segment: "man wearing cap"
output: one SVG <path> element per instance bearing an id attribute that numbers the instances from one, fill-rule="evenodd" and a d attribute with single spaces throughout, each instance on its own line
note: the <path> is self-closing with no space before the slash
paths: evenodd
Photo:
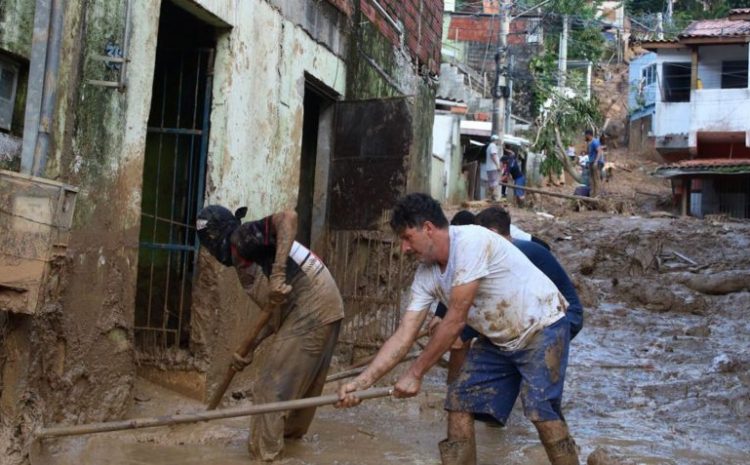
<path id="1" fill-rule="evenodd" d="M 198 215 L 196 226 L 200 242 L 222 265 L 234 267 L 242 287 L 260 308 L 279 307 L 258 339 L 274 334 L 271 348 L 267 353 L 260 371 L 264 376 L 254 382 L 252 389 L 253 401 L 257 404 L 318 396 L 322 391 L 343 316 L 343 302 L 334 280 L 320 259 L 308 249 L 294 240 L 297 231 L 297 214 L 292 211 L 279 212 L 256 221 L 240 223 L 248 208 L 240 208 L 233 214 L 223 206 L 213 205 L 203 209 Z M 251 431 L 248 441 L 248 449 L 253 458 L 269 461 L 279 458 L 283 450 L 285 438 L 300 438 L 306 433 L 315 413 L 315 408 L 251 416 Z"/>
<path id="2" fill-rule="evenodd" d="M 499 184 L 501 164 L 498 155 L 498 148 L 496 143 L 499 138 L 498 136 L 493 134 L 490 139 L 490 142 L 486 149 L 486 157 L 485 162 L 487 177 L 488 187 L 487 198 L 492 201 L 496 200 L 495 193 Z"/>

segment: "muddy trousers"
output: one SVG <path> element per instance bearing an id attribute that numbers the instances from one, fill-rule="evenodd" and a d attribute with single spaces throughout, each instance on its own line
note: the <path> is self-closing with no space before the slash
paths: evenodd
<path id="1" fill-rule="evenodd" d="M 312 330 L 304 335 L 274 341 L 260 373 L 261 377 L 252 388 L 254 404 L 259 404 L 319 396 L 323 389 L 334 348 L 337 341 L 341 320 Z M 248 449 L 251 456 L 257 460 L 269 461 L 279 458 L 283 450 L 285 438 L 301 438 L 307 431 L 313 419 L 316 407 L 306 409 L 251 416 Z"/>

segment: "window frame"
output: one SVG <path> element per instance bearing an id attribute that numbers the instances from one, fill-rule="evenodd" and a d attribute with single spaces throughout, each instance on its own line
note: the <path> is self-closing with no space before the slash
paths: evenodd
<path id="1" fill-rule="evenodd" d="M 8 70 L 13 74 L 12 78 L 10 98 L 7 98 L 0 96 L 0 130 L 11 131 L 12 127 L 15 104 L 18 86 L 18 81 L 20 69 L 20 65 L 4 56 L 0 55 L 0 80 L 4 71 Z M 7 105 L 7 109 L 3 108 L 3 104 Z"/>

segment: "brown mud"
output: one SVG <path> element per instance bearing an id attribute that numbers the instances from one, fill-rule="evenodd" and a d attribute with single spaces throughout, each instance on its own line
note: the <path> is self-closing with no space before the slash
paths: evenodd
<path id="1" fill-rule="evenodd" d="M 581 461 L 594 465 L 633 464 L 701 465 L 750 463 L 750 352 L 746 349 L 750 331 L 750 292 L 742 283 L 750 268 L 750 222 L 724 219 L 671 218 L 671 212 L 654 215 L 654 210 L 671 210 L 668 185 L 648 177 L 649 161 L 612 157 L 617 166 L 612 182 L 604 184 L 604 195 L 612 210 L 583 211 L 569 201 L 536 197 L 528 210 L 511 209 L 514 223 L 546 240 L 575 282 L 585 307 L 584 328 L 571 345 L 563 408 L 572 435 L 581 449 Z M 287 443 L 285 458 L 277 463 L 287 465 L 408 463 L 439 464 L 438 442 L 445 438 L 445 370 L 435 367 L 425 380 L 422 393 L 412 400 L 374 400 L 348 410 L 320 407 L 308 434 L 301 440 Z M 189 425 L 49 440 L 33 447 L 32 465 L 85 464 L 248 464 L 246 445 L 249 419 L 234 419 Z M 519 402 L 505 428 L 477 425 L 478 464 L 539 465 L 548 463 L 534 427 L 525 417 Z M 205 406 L 137 379 L 130 418 L 201 410 Z M 700 286 L 715 281 L 717 276 L 733 277 L 732 286 Z M 347 362 L 333 363 L 332 373 Z M 567 192 L 573 188 L 552 188 Z"/>

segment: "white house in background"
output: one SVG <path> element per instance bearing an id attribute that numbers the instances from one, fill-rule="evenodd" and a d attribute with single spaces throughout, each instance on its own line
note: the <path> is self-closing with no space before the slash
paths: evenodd
<path id="1" fill-rule="evenodd" d="M 733 9 L 728 18 L 693 22 L 674 40 L 661 40 L 644 43 L 644 47 L 656 53 L 655 67 L 658 90 L 655 96 L 655 113 L 653 123 L 653 135 L 656 149 L 669 164 L 659 168 L 655 175 L 671 178 L 684 213 L 700 216 L 710 213 L 726 213 L 733 216 L 750 217 L 750 84 L 748 77 L 750 66 L 750 9 Z"/>

